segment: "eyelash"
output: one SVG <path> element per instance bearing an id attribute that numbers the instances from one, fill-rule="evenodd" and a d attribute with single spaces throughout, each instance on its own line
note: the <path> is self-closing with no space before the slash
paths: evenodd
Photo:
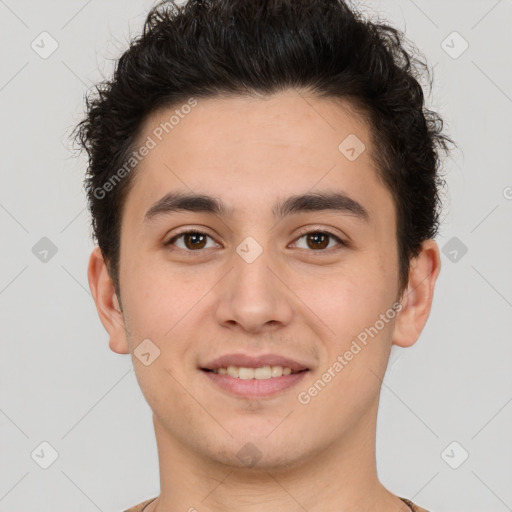
<path id="1" fill-rule="evenodd" d="M 337 247 L 332 247 L 328 249 L 318 249 L 320 250 L 304 249 L 307 251 L 313 253 L 331 253 L 331 251 L 350 246 L 349 244 L 333 233 L 327 230 L 314 229 L 301 231 L 295 241 L 295 242 L 299 240 L 303 237 L 309 234 L 321 234 L 326 235 L 338 242 L 339 246 Z M 175 235 L 164 244 L 167 247 L 171 247 L 176 240 L 185 235 L 190 234 L 200 234 L 205 235 L 213 240 L 213 237 L 202 231 L 191 228 L 181 232 Z M 170 250 L 180 250 L 189 253 L 201 253 L 203 249 L 193 250 L 178 248 L 173 248 Z"/>

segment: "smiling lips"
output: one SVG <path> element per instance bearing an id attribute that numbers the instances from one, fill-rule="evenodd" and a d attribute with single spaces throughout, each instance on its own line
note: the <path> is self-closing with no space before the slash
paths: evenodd
<path id="1" fill-rule="evenodd" d="M 256 357 L 243 354 L 228 354 L 211 361 L 201 368 L 207 377 L 222 389 L 238 396 L 254 398 L 268 396 L 292 386 L 302 379 L 309 369 L 304 365 L 294 360 L 274 354 L 261 355 Z"/>
<path id="2" fill-rule="evenodd" d="M 233 378 L 239 378 L 243 380 L 256 379 L 261 380 L 289 375 L 293 373 L 299 373 L 291 371 L 291 368 L 276 365 L 272 366 L 263 366 L 255 368 L 249 367 L 239 367 L 230 365 L 225 368 L 221 367 L 217 369 L 211 370 L 214 373 L 221 375 L 227 375 Z"/>
<path id="3" fill-rule="evenodd" d="M 217 370 L 220 368 L 227 368 L 231 366 L 239 368 L 241 367 L 248 368 L 259 368 L 269 366 L 279 366 L 285 368 L 290 368 L 293 374 L 308 369 L 307 366 L 292 359 L 275 354 L 264 354 L 257 356 L 253 356 L 246 354 L 226 354 L 215 359 L 205 364 L 201 369 L 210 370 Z"/>

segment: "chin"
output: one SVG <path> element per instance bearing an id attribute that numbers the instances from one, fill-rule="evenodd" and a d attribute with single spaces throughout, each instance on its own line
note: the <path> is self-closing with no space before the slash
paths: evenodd
<path id="1" fill-rule="evenodd" d="M 286 472 L 307 462 L 309 455 L 300 439 L 296 440 L 283 431 L 281 436 L 270 434 L 270 437 L 261 436 L 249 435 L 246 430 L 243 436 L 236 436 L 224 446 L 215 447 L 211 445 L 205 456 L 214 462 L 221 464 L 240 473 L 249 475 L 264 472 L 268 479 L 268 472 Z M 299 452 L 298 447 L 301 447 Z"/>

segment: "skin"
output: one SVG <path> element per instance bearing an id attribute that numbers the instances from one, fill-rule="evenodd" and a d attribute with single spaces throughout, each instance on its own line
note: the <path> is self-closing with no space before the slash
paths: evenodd
<path id="1" fill-rule="evenodd" d="M 131 354 L 139 385 L 152 410 L 159 457 L 161 494 L 145 511 L 182 510 L 256 512 L 264 505 L 267 512 L 305 509 L 309 512 L 406 511 L 408 507 L 380 483 L 376 474 L 375 437 L 380 388 L 392 344 L 407 348 L 416 342 L 429 316 L 435 283 L 440 270 L 439 246 L 431 239 L 424 242 L 419 256 L 412 261 L 407 291 L 399 296 L 396 216 L 392 196 L 378 178 L 374 166 L 368 125 L 346 104 L 288 90 L 266 98 L 218 97 L 198 100 L 198 104 L 141 162 L 124 207 L 121 231 L 120 295 L 118 299 L 99 248 L 92 251 L 88 272 L 90 287 L 102 322 L 110 337 L 110 349 L 121 354 Z M 299 385 L 265 399 L 235 398 L 213 385 L 198 368 L 217 356 L 233 352 L 281 354 L 306 363 L 310 370 Z M 360 203 L 369 213 L 368 223 L 346 212 L 327 211 L 294 213 L 276 223 L 271 210 L 273 204 L 293 194 L 339 190 Z M 202 212 L 177 212 L 144 222 L 145 212 L 171 190 L 206 194 L 222 199 L 236 214 L 224 217 Z M 305 406 L 296 397 L 313 384 L 350 346 L 357 334 L 373 324 L 399 299 L 403 309 Z M 312 232 L 327 230 L 351 244 L 346 247 L 331 238 L 327 249 L 308 244 L 300 229 Z M 184 237 L 175 241 L 174 248 L 163 245 L 178 232 L 195 227 L 211 237 L 198 250 Z M 135 347 L 147 337 L 160 349 L 160 356 L 147 367 L 134 356 Z M 337 148 L 350 133 L 365 143 L 366 150 L 352 163 Z M 235 249 L 249 235 L 264 249 L 260 256 L 249 265 Z M 175 106 L 156 113 L 147 119 L 140 136 L 141 142 L 175 111 Z M 254 444 L 262 458 L 250 469 L 236 455 L 246 443 Z"/>

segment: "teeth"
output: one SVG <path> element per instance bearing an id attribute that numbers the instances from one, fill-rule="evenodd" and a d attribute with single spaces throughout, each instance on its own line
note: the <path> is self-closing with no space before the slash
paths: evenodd
<path id="1" fill-rule="evenodd" d="M 289 367 L 275 366 L 266 366 L 255 368 L 241 367 L 229 366 L 226 368 L 220 368 L 213 370 L 213 372 L 222 375 L 227 375 L 233 378 L 239 378 L 243 380 L 256 379 L 260 380 L 290 375 L 290 374 L 299 372 L 293 372 Z"/>

